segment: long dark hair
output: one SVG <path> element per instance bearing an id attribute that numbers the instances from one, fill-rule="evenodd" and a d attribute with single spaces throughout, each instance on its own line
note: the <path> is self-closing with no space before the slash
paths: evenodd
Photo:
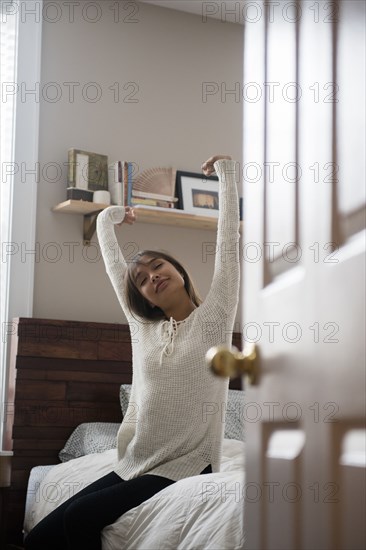
<path id="1" fill-rule="evenodd" d="M 151 307 L 149 302 L 143 296 L 135 284 L 134 275 L 137 265 L 142 263 L 141 258 L 145 257 L 157 259 L 164 259 L 170 263 L 180 272 L 184 279 L 184 286 L 193 304 L 198 307 L 202 301 L 187 271 L 181 263 L 170 255 L 162 251 L 150 250 L 145 250 L 138 253 L 130 262 L 125 277 L 125 288 L 127 303 L 131 313 L 143 318 L 150 320 L 166 319 L 164 312 L 158 307 Z"/>

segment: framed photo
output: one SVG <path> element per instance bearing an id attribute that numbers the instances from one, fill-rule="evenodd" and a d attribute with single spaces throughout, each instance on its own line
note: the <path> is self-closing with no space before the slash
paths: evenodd
<path id="1" fill-rule="evenodd" d="M 178 207 L 188 213 L 203 216 L 218 218 L 219 210 L 219 181 L 217 176 L 206 176 L 203 174 L 181 171 L 177 171 L 176 176 L 176 183 L 177 195 L 179 200 Z"/>
<path id="2" fill-rule="evenodd" d="M 69 149 L 68 154 L 68 164 L 69 168 L 68 173 L 68 186 L 90 191 L 103 190 L 108 190 L 108 156 L 77 149 Z"/>

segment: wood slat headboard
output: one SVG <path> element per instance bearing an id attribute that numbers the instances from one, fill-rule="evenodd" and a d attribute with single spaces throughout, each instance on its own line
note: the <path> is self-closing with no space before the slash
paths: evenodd
<path id="1" fill-rule="evenodd" d="M 27 484 L 30 471 L 34 466 L 59 463 L 58 454 L 75 427 L 84 422 L 122 422 L 122 415 L 119 400 L 120 385 L 132 382 L 132 364 L 131 336 L 129 325 L 27 318 L 16 318 L 11 328 L 9 387 L 5 423 L 5 449 L 13 451 L 11 484 L 8 503 L 7 541 L 16 544 L 22 544 L 22 532 Z M 230 389 L 241 389 L 241 378 L 230 381 Z M 241 348 L 240 334 L 234 333 L 233 343 L 236 347 Z"/>

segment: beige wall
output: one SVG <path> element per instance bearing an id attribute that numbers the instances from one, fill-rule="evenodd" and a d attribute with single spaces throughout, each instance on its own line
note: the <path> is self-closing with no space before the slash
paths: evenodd
<path id="1" fill-rule="evenodd" d="M 242 103 L 233 95 L 207 97 L 206 103 L 202 99 L 203 82 L 214 82 L 229 90 L 242 80 L 243 26 L 211 20 L 204 23 L 199 16 L 143 4 L 121 4 L 119 16 L 110 9 L 116 2 L 103 1 L 93 3 L 99 6 L 100 13 L 90 7 L 83 14 L 84 2 L 74 8 L 74 22 L 66 8 L 56 13 L 53 1 L 46 9 L 43 26 L 42 63 L 40 95 L 40 166 L 42 175 L 38 188 L 34 313 L 34 317 L 105 322 L 125 322 L 124 318 L 104 268 L 95 235 L 90 248 L 83 247 L 82 237 L 82 217 L 51 213 L 52 206 L 66 199 L 66 172 L 67 150 L 72 147 L 108 154 L 109 160 L 126 159 L 136 162 L 141 170 L 150 167 L 171 165 L 178 169 L 199 172 L 202 161 L 216 152 L 230 153 L 241 162 L 242 151 Z M 206 242 L 215 242 L 215 232 L 144 224 L 140 223 L 119 230 L 119 242 L 128 254 L 138 248 L 162 248 L 174 254 L 186 264 L 204 297 L 209 288 L 213 270 L 213 257 L 206 258 L 201 254 Z M 102 94 L 98 101 L 90 102 L 97 88 Z M 78 83 L 72 99 L 70 82 Z M 119 99 L 115 97 L 116 83 L 119 87 Z M 62 166 L 62 173 L 57 173 L 55 166 Z M 95 17 L 100 19 L 94 23 L 89 21 Z M 60 97 L 53 102 L 57 90 Z M 97 87 L 84 85 L 95 82 Z M 125 89 L 125 83 L 135 83 Z"/>

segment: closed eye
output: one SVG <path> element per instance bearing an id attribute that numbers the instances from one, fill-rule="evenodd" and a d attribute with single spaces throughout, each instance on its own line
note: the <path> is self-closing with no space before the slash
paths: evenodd
<path id="1" fill-rule="evenodd" d="M 138 273 L 136 277 L 135 278 L 135 285 L 137 286 L 141 286 L 141 285 L 146 279 L 146 278 L 143 273 Z"/>
<path id="2" fill-rule="evenodd" d="M 142 286 L 144 285 L 147 279 L 147 277 L 143 274 L 139 273 L 136 278 L 136 284 L 141 287 Z M 163 265 L 164 261 L 153 265 L 153 270 L 155 270 L 159 268 Z"/>

